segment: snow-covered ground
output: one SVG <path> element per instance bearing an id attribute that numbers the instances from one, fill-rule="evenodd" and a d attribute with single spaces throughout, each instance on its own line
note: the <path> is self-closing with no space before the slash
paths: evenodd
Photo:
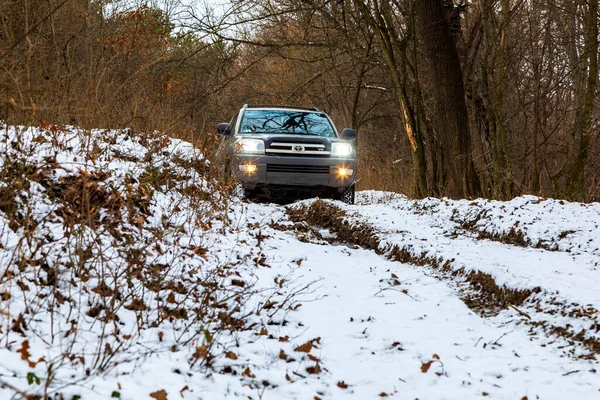
<path id="1" fill-rule="evenodd" d="M 358 209 L 348 208 L 354 220 L 365 221 L 374 226 L 381 235 L 384 243 L 399 244 L 418 254 L 424 251 L 432 255 L 455 260 L 455 265 L 488 273 L 494 276 L 496 283 L 518 289 L 539 287 L 581 304 L 600 308 L 600 293 L 597 289 L 600 285 L 600 203 L 582 204 L 525 196 L 506 202 L 480 200 L 476 201 L 456 201 L 433 199 L 414 201 L 399 196 L 382 204 L 376 204 L 377 193 L 364 192 L 361 197 L 361 205 Z M 518 230 L 529 244 L 511 245 L 510 230 Z M 493 241 L 482 237 L 481 233 L 500 237 Z M 508 244 L 502 243 L 502 236 L 509 233 Z"/>
<path id="2" fill-rule="evenodd" d="M 354 207 L 327 200 L 349 226 L 368 226 L 377 239 L 373 249 L 362 248 L 338 233 L 289 216 L 296 210 L 316 204 L 312 199 L 289 206 L 245 203 L 236 198 L 226 199 L 206 173 L 212 168 L 190 144 L 164 137 L 140 138 L 122 131 L 10 129 L 0 134 L 4 167 L 22 168 L 29 184 L 4 171 L 0 184 L 0 283 L 0 399 L 17 399 L 43 393 L 67 399 L 238 399 L 363 399 L 392 397 L 403 399 L 469 399 L 473 398 L 526 399 L 600 398 L 595 345 L 600 327 L 597 321 L 600 250 L 600 205 L 522 197 L 509 202 L 426 200 L 415 201 L 393 193 L 361 192 Z M 478 291 L 466 279 L 469 271 L 480 271 L 508 290 L 532 290 L 523 304 L 505 304 L 488 313 L 469 308 L 464 300 Z M 390 260 L 389 251 L 394 245 L 416 258 L 424 254 L 449 267 L 444 270 L 424 262 L 417 265 Z M 77 196 L 68 189 L 97 194 Z"/>

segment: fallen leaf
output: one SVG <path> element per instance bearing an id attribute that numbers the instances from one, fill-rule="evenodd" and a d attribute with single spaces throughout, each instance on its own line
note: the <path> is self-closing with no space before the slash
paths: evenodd
<path id="1" fill-rule="evenodd" d="M 193 356 L 195 359 L 206 358 L 206 357 L 208 353 L 207 348 L 205 344 L 201 345 L 203 346 L 197 347 L 197 348 L 193 355 Z"/>
<path id="2" fill-rule="evenodd" d="M 176 303 L 176 300 L 174 292 L 171 291 L 167 297 L 166 301 L 169 303 Z"/>
<path id="3" fill-rule="evenodd" d="M 231 284 L 235 286 L 242 287 L 246 286 L 245 285 L 245 282 L 241 280 L 237 279 L 232 279 Z"/>
<path id="4" fill-rule="evenodd" d="M 274 306 L 279 303 L 276 301 L 268 301 L 263 307 L 263 308 L 268 310 L 274 307 Z"/>
<path id="5" fill-rule="evenodd" d="M 337 386 L 343 389 L 347 389 L 348 387 L 348 385 L 343 381 L 339 381 L 337 384 Z"/>
<path id="6" fill-rule="evenodd" d="M 167 400 L 167 393 L 165 390 L 162 390 L 151 393 L 150 392 L 150 397 L 151 397 L 157 400 Z"/>
<path id="7" fill-rule="evenodd" d="M 313 346 L 312 341 L 309 341 L 295 348 L 294 351 L 301 352 L 309 353 L 312 350 Z"/>
<path id="8" fill-rule="evenodd" d="M 234 352 L 230 351 L 227 351 L 225 354 L 226 358 L 233 360 L 237 360 L 238 357 L 237 356 Z"/>
<path id="9" fill-rule="evenodd" d="M 29 344 L 28 340 L 25 340 L 22 344 L 20 349 L 16 352 L 21 354 L 21 359 L 27 361 L 30 367 L 33 368 L 35 367 L 37 363 L 33 362 L 29 359 L 32 356 L 29 352 Z"/>
<path id="10" fill-rule="evenodd" d="M 426 373 L 429 369 L 430 368 L 433 361 L 430 361 L 426 363 L 422 363 L 421 369 L 422 373 Z"/>
<path id="11" fill-rule="evenodd" d="M 21 359 L 24 360 L 28 361 L 28 360 L 31 355 L 28 350 L 29 350 L 29 345 L 28 340 L 26 340 L 22 343 L 21 348 L 16 352 L 21 354 Z"/>
<path id="12" fill-rule="evenodd" d="M 306 370 L 309 374 L 317 374 L 321 372 L 322 371 L 318 363 L 313 367 L 307 367 Z"/>
<path id="13" fill-rule="evenodd" d="M 386 392 L 382 392 L 378 395 L 381 397 L 388 397 L 388 394 Z"/>
<path id="14" fill-rule="evenodd" d="M 242 372 L 242 376 L 243 376 L 251 378 L 255 378 L 255 375 L 251 373 L 251 371 L 249 367 L 248 367 Z"/>
<path id="15" fill-rule="evenodd" d="M 181 396 L 183 397 L 183 392 L 187 391 L 189 390 L 189 386 L 187 385 L 183 387 L 180 391 Z"/>
<path id="16" fill-rule="evenodd" d="M 195 254 L 205 259 L 207 258 L 206 255 L 208 251 L 209 250 L 200 246 L 195 246 L 193 250 Z"/>

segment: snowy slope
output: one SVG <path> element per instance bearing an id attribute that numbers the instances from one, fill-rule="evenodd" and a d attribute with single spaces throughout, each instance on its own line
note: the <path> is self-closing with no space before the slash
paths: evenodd
<path id="1" fill-rule="evenodd" d="M 124 131 L 91 131 L 51 127 L 44 129 L 5 128 L 0 135 L 3 170 L 0 181 L 0 340 L 0 399 L 17 399 L 46 394 L 67 399 L 224 399 L 369 399 L 373 398 L 466 399 L 476 398 L 529 399 L 600 398 L 600 388 L 593 344 L 600 328 L 595 318 L 600 299 L 594 288 L 598 280 L 600 207 L 596 204 L 585 205 L 525 197 L 508 202 L 428 200 L 414 201 L 393 193 L 359 192 L 357 206 L 327 201 L 349 226 L 368 225 L 375 236 L 374 249 L 362 248 L 335 231 L 293 217 L 293 211 L 316 204 L 311 200 L 286 207 L 270 204 L 253 204 L 226 197 L 210 173 L 212 167 L 190 144 L 158 135 L 140 136 Z M 468 307 L 467 295 L 479 295 L 465 277 L 471 271 L 480 271 L 510 290 L 535 290 L 521 305 L 497 307 L 489 314 Z M 447 271 L 423 261 L 418 265 L 391 260 L 387 253 L 393 245 L 417 257 L 447 261 Z"/>

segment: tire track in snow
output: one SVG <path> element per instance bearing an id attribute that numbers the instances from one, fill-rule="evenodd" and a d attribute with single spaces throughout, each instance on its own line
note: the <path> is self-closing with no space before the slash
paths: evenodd
<path id="1" fill-rule="evenodd" d="M 320 346 L 311 353 L 320 360 L 323 372 L 310 379 L 276 387 L 264 398 L 377 398 L 381 395 L 396 396 L 400 398 L 459 399 L 487 396 L 499 398 L 591 398 L 600 394 L 593 362 L 562 357 L 553 349 L 532 345 L 528 332 L 516 328 L 509 315 L 502 313 L 493 319 L 482 318 L 467 307 L 456 294 L 456 288 L 430 274 L 431 270 L 388 260 L 373 251 L 357 247 L 324 245 L 318 235 L 304 236 L 300 242 L 295 236 L 294 227 L 281 216 L 270 225 L 278 227 L 265 231 L 270 237 L 263 242 L 263 251 L 271 268 L 291 269 L 298 279 L 318 283 L 313 289 L 314 300 L 305 302 L 295 313 L 294 320 L 302 320 L 301 332 L 295 339 L 299 345 L 311 338 L 320 337 Z M 273 214 L 272 208 L 252 204 L 254 211 L 264 219 Z M 306 232 L 306 226 L 299 229 L 301 234 Z M 347 388 L 337 386 L 342 381 Z M 291 329 L 289 325 L 280 329 Z"/>
<path id="2" fill-rule="evenodd" d="M 307 202 L 287 208 L 292 220 L 305 221 L 332 229 L 338 234 L 341 240 L 374 249 L 388 258 L 427 267 L 440 278 L 453 281 L 464 302 L 482 316 L 492 317 L 502 312 L 512 318 L 515 325 L 526 325 L 531 334 L 541 341 L 542 346 L 552 344 L 569 356 L 595 359 L 600 352 L 600 325 L 594 305 L 577 303 L 569 294 L 584 287 L 588 289 L 580 299 L 591 292 L 595 293 L 596 283 L 571 274 L 570 269 L 579 268 L 578 259 L 571 255 L 541 250 L 522 249 L 495 242 L 482 241 L 469 237 L 460 236 L 448 237 L 452 227 L 441 228 L 423 214 L 409 218 L 403 213 L 382 206 L 372 207 L 349 207 L 318 200 L 311 203 Z M 531 275 L 523 277 L 526 272 L 513 270 L 507 266 L 525 255 L 529 257 Z M 550 276 L 546 279 L 535 279 L 536 268 L 557 268 L 558 277 Z M 390 225 L 403 226 L 406 230 L 390 232 Z M 395 218 L 409 223 L 393 223 Z M 567 296 L 561 293 L 567 289 Z"/>

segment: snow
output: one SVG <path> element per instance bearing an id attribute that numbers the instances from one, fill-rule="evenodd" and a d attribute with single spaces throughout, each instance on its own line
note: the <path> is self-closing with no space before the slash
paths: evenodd
<path id="1" fill-rule="evenodd" d="M 0 293 L 10 293 L 10 299 L 0 299 L 0 399 L 20 398 L 16 391 L 42 395 L 47 382 L 50 394 L 104 400 L 116 390 L 122 399 L 144 399 L 164 389 L 169 399 L 325 399 L 418 398 L 422 399 L 521 398 L 535 399 L 600 398 L 597 362 L 578 341 L 549 333 L 542 323 L 576 332 L 585 329 L 585 337 L 598 338 L 595 310 L 599 308 L 600 206 L 526 196 L 507 202 L 436 199 L 412 200 L 392 192 L 358 192 L 356 205 L 328 202 L 345 211 L 348 222 L 369 224 L 377 233 L 382 251 L 394 245 L 451 261 L 452 268 L 489 273 L 497 283 L 515 289 L 541 289 L 518 309 L 530 318 L 509 307 L 487 316 L 474 312 L 462 300 L 466 285 L 460 276 L 443 275 L 430 266 L 417 266 L 388 260 L 385 255 L 338 240 L 335 232 L 290 221 L 283 205 L 245 203 L 235 198 L 224 200 L 214 182 L 179 161 L 210 165 L 191 144 L 157 135 L 146 138 L 124 131 L 86 131 L 72 127 L 42 129 L 9 127 L 0 133 L 1 161 L 21 159 L 41 170 L 50 163 L 52 173 L 19 194 L 17 204 L 32 213 L 39 247 L 23 242 L 26 228 L 11 225 L 9 213 L 0 208 Z M 65 226 L 67 218 L 45 186 L 94 173 L 109 173 L 97 185 L 131 200 L 147 189 L 147 204 L 115 213 L 108 206 L 97 213 L 102 225 Z M 217 320 L 198 318 L 193 311 L 207 289 L 197 283 L 210 278 L 222 288 L 215 292 L 219 302 L 238 309 L 232 315 L 247 318 L 245 329 L 219 330 Z M 103 299 L 95 290 L 103 280 L 126 296 L 138 296 L 151 308 L 143 313 L 118 308 L 118 323 L 104 323 L 86 312 Z M 184 284 L 191 294 L 163 288 L 156 292 L 144 289 L 144 280 L 122 274 L 132 254 L 138 250 L 142 276 L 151 279 L 150 267 L 169 266 L 160 270 L 163 283 Z M 58 272 L 55 288 L 23 291 L 16 279 L 33 287 L 50 276 L 36 261 L 18 273 L 17 262 L 25 256 L 43 261 Z M 67 264 L 75 259 L 76 240 L 90 246 L 92 254 L 105 260 L 89 259 L 87 279 Z M 179 309 L 165 299 L 170 293 L 189 317 L 164 320 L 160 325 L 140 324 L 140 316 L 152 322 L 168 307 Z M 519 246 L 486 239 L 513 230 L 521 231 L 528 244 Z M 153 167 L 178 175 L 169 185 L 154 185 L 147 174 Z M 211 369 L 193 356 L 202 344 L 211 344 L 214 356 Z M 192 185 L 205 192 L 208 201 L 185 195 Z M 100 227 L 109 225 L 118 220 L 122 240 Z M 26 318 L 27 330 L 11 329 L 20 313 Z M 68 299 L 62 304 L 52 301 L 56 289 Z M 107 342 L 116 351 L 113 358 L 103 356 Z M 588 309 L 589 317 L 559 311 Z M 27 383 L 30 372 L 41 379 L 41 385 Z M 94 360 L 108 362 L 105 371 L 94 365 Z M 24 340 L 29 343 L 28 358 L 22 352 Z M 83 357 L 70 360 L 61 356 L 65 353 Z M 9 179 L 2 179 L 0 190 L 8 188 Z M 233 279 L 244 281 L 244 288 L 233 285 Z M 311 199 L 290 207 L 313 204 Z M 244 300 L 239 303 L 228 289 Z"/>
<path id="2" fill-rule="evenodd" d="M 384 243 L 406 246 L 416 253 L 426 252 L 430 255 L 454 260 L 457 268 L 475 269 L 491 274 L 498 284 L 518 289 L 530 289 L 540 287 L 550 292 L 558 294 L 578 303 L 600 308 L 600 293 L 597 289 L 600 284 L 600 254 L 597 247 L 600 242 L 600 203 L 585 204 L 541 199 L 531 196 L 520 197 L 508 202 L 479 200 L 475 202 L 432 199 L 412 201 L 404 197 L 397 197 L 389 201 L 374 198 L 372 193 L 363 193 L 360 201 L 364 204 L 356 214 L 356 219 L 370 222 L 384 237 Z M 477 232 L 482 231 L 493 234 L 509 232 L 516 225 L 533 244 L 527 247 L 521 247 L 478 238 Z M 476 217 L 480 217 L 475 224 L 476 233 L 472 233 L 461 228 L 462 223 Z M 539 242 L 545 243 L 561 251 L 551 251 L 541 248 L 531 248 Z M 561 239 L 562 232 L 570 233 Z"/>

